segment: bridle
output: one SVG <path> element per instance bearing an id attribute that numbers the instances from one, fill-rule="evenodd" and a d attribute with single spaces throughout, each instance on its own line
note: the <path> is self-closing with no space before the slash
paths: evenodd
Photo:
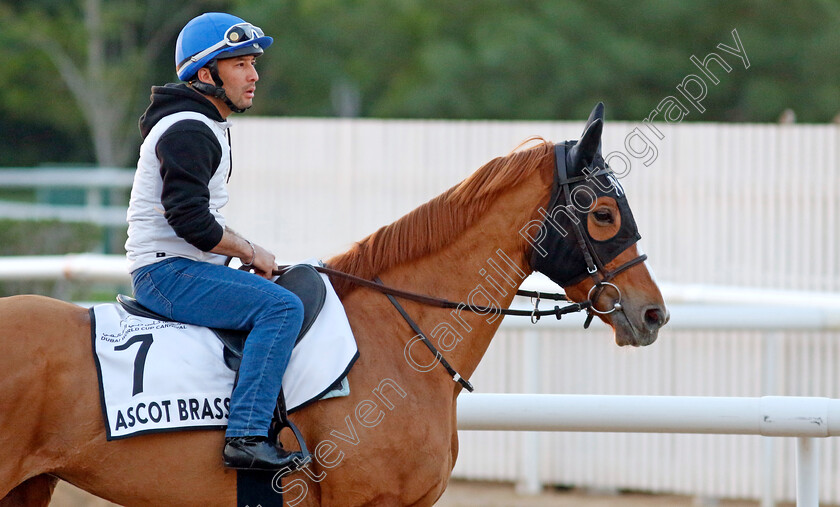
<path id="1" fill-rule="evenodd" d="M 468 304 L 407 291 L 385 285 L 378 277 L 370 280 L 324 266 L 313 266 L 317 271 L 326 275 L 343 279 L 360 286 L 372 289 L 385 294 L 404 319 L 455 381 L 471 393 L 474 387 L 453 368 L 395 298 L 404 299 L 435 307 L 470 311 L 484 315 L 490 313 L 514 316 L 528 316 L 534 324 L 543 316 L 554 315 L 559 321 L 563 315 L 583 311 L 588 312 L 583 328 L 588 328 L 595 315 L 604 315 L 624 310 L 621 304 L 621 292 L 618 286 L 611 282 L 617 275 L 646 260 L 647 254 L 642 254 L 612 270 L 606 269 L 606 264 L 612 260 L 603 261 L 594 247 L 583 225 L 584 221 L 573 221 L 577 244 L 586 263 L 586 272 L 583 277 L 590 276 L 594 282 L 587 294 L 587 300 L 562 307 L 556 305 L 550 310 L 539 310 L 540 300 L 569 301 L 565 294 L 522 290 L 516 292 L 517 296 L 530 297 L 534 306 L 532 310 L 512 309 Z M 573 206 L 570 188 L 588 179 L 611 173 L 605 165 L 594 172 L 584 176 L 568 177 L 566 151 L 572 144 L 558 142 L 555 146 L 555 181 L 549 202 L 552 207 L 557 205 L 562 194 L 565 198 L 566 206 Z M 617 296 L 612 307 L 606 310 L 599 310 L 595 303 L 607 286 L 615 289 Z M 283 273 L 292 266 L 278 266 L 275 276 Z"/>
<path id="2" fill-rule="evenodd" d="M 588 328 L 595 314 L 604 315 L 623 310 L 621 303 L 622 295 L 620 288 L 615 284 L 611 282 L 618 274 L 646 260 L 648 255 L 642 254 L 612 270 L 607 270 L 606 265 L 609 261 L 603 262 L 593 245 L 590 237 L 585 228 L 585 220 L 570 220 L 573 226 L 578 245 L 586 264 L 586 271 L 595 284 L 588 291 L 586 303 L 587 317 L 583 328 Z M 550 200 L 552 207 L 556 205 L 560 195 L 564 196 L 567 209 L 574 209 L 575 205 L 572 198 L 572 188 L 575 184 L 579 184 L 599 176 L 611 174 L 606 164 L 596 170 L 585 175 L 570 177 L 568 173 L 566 151 L 571 147 L 571 143 L 556 143 L 555 148 L 555 193 Z M 612 307 L 606 310 L 599 310 L 595 303 L 606 287 L 611 287 L 618 295 Z"/>

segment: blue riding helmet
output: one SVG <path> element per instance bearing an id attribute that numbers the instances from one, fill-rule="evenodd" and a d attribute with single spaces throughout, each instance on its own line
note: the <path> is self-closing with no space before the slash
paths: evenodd
<path id="1" fill-rule="evenodd" d="M 190 20 L 181 31 L 177 39 L 175 55 L 176 72 L 180 80 L 189 81 L 194 78 L 199 69 L 215 59 L 249 55 L 259 55 L 273 43 L 273 38 L 265 35 L 261 29 L 233 15 L 213 12 L 203 14 Z"/>

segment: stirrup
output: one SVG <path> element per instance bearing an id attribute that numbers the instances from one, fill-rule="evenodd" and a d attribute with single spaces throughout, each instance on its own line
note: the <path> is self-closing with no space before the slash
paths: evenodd
<path id="1" fill-rule="evenodd" d="M 282 390 L 278 396 L 274 412 L 274 416 L 272 420 L 268 435 L 269 441 L 279 445 L 279 436 L 283 428 L 290 428 L 296 439 L 303 458 L 300 463 L 296 463 L 297 467 L 293 470 L 289 470 L 284 476 L 303 468 L 312 460 L 310 451 L 309 452 L 302 434 L 295 424 L 288 418 L 286 407 L 284 394 Z"/>

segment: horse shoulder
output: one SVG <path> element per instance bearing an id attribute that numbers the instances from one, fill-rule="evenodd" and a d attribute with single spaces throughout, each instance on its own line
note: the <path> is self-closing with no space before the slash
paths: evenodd
<path id="1" fill-rule="evenodd" d="M 378 505 L 383 504 L 430 505 L 442 494 L 454 463 L 450 461 L 453 430 L 449 423 L 451 416 L 444 389 L 437 387 L 436 377 L 401 367 L 402 352 L 381 362 L 382 351 L 367 349 L 349 375 L 351 393 L 349 397 L 326 400 L 305 409 L 291 418 L 305 431 L 314 460 L 306 478 L 298 477 L 307 483 L 305 501 L 316 499 L 323 505 Z M 298 481 L 289 495 L 301 493 Z M 429 398 L 444 400 L 439 404 L 429 402 Z M 351 493 L 347 489 L 346 484 L 356 484 Z M 362 484 L 358 480 L 359 475 L 367 478 Z M 445 374 L 442 379 L 451 383 Z"/>

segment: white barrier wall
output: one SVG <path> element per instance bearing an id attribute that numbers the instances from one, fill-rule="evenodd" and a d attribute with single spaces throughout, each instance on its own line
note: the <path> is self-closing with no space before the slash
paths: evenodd
<path id="1" fill-rule="evenodd" d="M 627 137 L 639 127 L 657 158 L 649 167 L 634 157 L 631 173 L 623 180 L 643 238 L 642 243 L 659 278 L 674 283 L 702 283 L 840 292 L 840 236 L 837 232 L 840 209 L 838 126 L 717 125 L 705 124 L 659 125 L 661 141 L 641 124 L 606 121 L 603 150 L 643 150 L 641 137 Z M 326 258 L 453 185 L 493 157 L 506 154 L 531 134 L 557 141 L 578 138 L 584 121 L 556 123 L 341 120 L 238 118 L 232 132 L 234 163 L 228 218 L 231 226 L 274 250 L 280 259 Z M 618 349 L 602 326 L 586 331 L 537 326 L 528 330 L 504 328 L 495 339 L 473 380 L 479 392 L 733 396 L 783 395 L 840 397 L 840 335 L 836 332 L 773 331 L 661 331 L 659 342 L 645 349 Z M 793 441 L 744 436 L 569 434 L 539 434 L 539 479 L 546 483 L 677 492 L 697 495 L 759 498 L 763 475 L 773 476 L 778 499 L 793 499 Z M 524 437 L 518 433 L 462 432 L 456 477 L 516 480 L 520 475 L 519 455 Z M 830 439 L 822 447 L 821 500 L 840 504 L 840 447 Z"/>
<path id="2" fill-rule="evenodd" d="M 665 138 L 660 141 L 642 124 L 609 121 L 608 104 L 603 150 L 628 153 L 625 143 L 636 128 L 648 135 L 658 157 L 649 167 L 634 157 L 630 173 L 622 179 L 643 238 L 643 244 L 660 279 L 675 283 L 703 283 L 814 290 L 840 291 L 840 222 L 839 126 L 682 124 L 657 126 Z M 232 226 L 259 238 L 284 259 L 329 256 L 455 184 L 494 157 L 507 154 L 529 136 L 538 135 L 554 141 L 578 138 L 584 122 L 470 122 L 236 118 L 232 133 L 234 164 L 228 213 Z M 628 140 L 639 151 L 638 136 Z"/>

